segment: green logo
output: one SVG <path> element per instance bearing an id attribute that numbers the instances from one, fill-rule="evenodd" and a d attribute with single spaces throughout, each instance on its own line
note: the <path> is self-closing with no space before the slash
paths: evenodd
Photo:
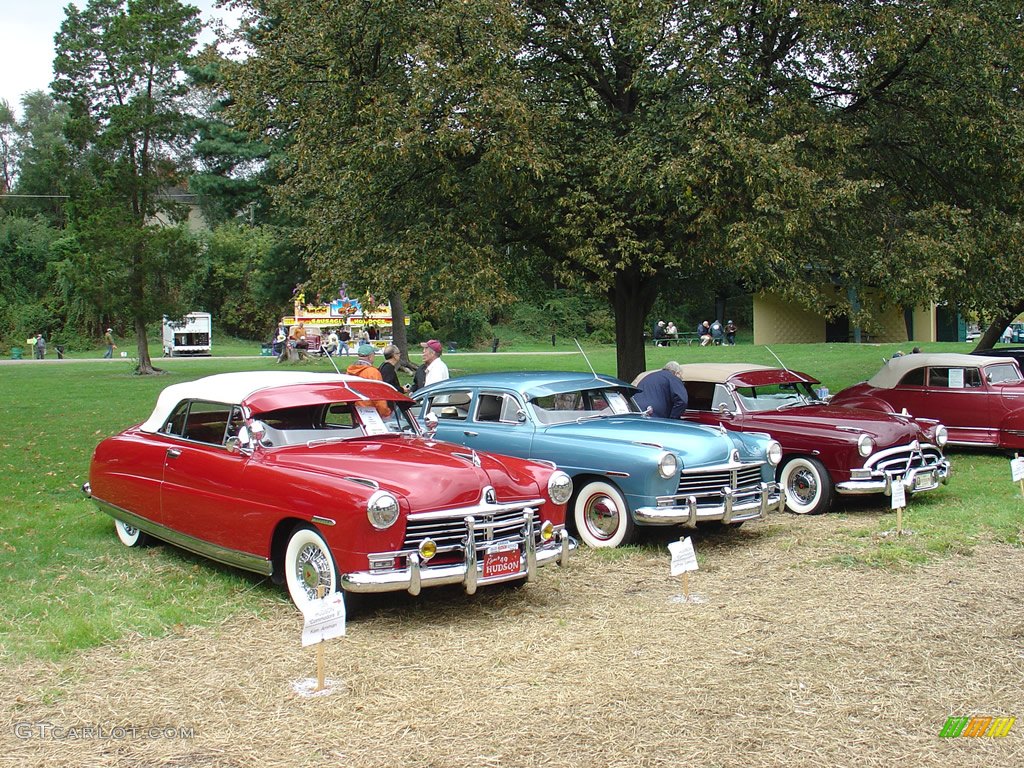
<path id="1" fill-rule="evenodd" d="M 975 737 L 981 737 L 998 738 L 1007 736 L 1015 721 L 1016 717 L 987 717 L 981 716 L 971 717 L 963 716 L 961 717 L 949 717 L 939 734 L 939 738 Z"/>

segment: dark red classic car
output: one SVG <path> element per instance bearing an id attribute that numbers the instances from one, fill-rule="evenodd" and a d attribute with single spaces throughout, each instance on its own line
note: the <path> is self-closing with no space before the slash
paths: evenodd
<path id="1" fill-rule="evenodd" d="M 101 442 L 95 450 L 85 491 L 114 519 L 118 537 L 128 546 L 140 545 L 148 535 L 227 564 L 269 576 L 286 584 L 292 599 L 301 610 L 317 598 L 318 586 L 327 594 L 341 588 L 350 600 L 354 594 L 401 590 L 416 594 L 427 585 L 460 584 L 471 594 L 481 585 L 534 579 L 540 565 L 565 564 L 573 543 L 564 528 L 566 503 L 573 492 L 570 478 L 551 464 L 483 453 L 425 438 L 410 410 L 412 400 L 386 384 L 350 376 L 284 372 L 254 372 L 216 375 L 166 388 L 148 420 Z"/>
<path id="2" fill-rule="evenodd" d="M 688 409 L 682 418 L 741 431 L 767 433 L 782 445 L 783 457 L 777 472 L 786 496 L 787 509 L 800 514 L 827 512 L 835 494 L 889 494 L 893 482 L 903 482 L 909 494 L 931 490 L 948 480 L 951 466 L 942 454 L 947 432 L 939 422 L 919 420 L 893 413 L 835 407 L 820 400 L 816 391 L 818 380 L 804 373 L 752 364 L 696 364 L 679 366 L 688 394 Z"/>
<path id="3" fill-rule="evenodd" d="M 1010 358 L 947 353 L 916 353 L 891 359 L 870 379 L 837 393 L 831 401 L 836 405 L 886 411 L 906 411 L 918 418 L 941 419 L 948 429 L 950 444 L 1016 450 L 1024 448 L 1024 380 L 1017 362 Z"/>

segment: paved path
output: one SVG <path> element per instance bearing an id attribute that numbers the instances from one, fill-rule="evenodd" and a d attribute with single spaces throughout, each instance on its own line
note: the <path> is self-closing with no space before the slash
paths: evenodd
<path id="1" fill-rule="evenodd" d="M 23 365 L 32 364 L 39 365 L 81 363 L 102 363 L 106 364 L 130 362 L 133 358 L 101 358 L 71 358 L 57 359 L 55 355 L 50 355 L 43 360 L 37 360 L 27 357 L 21 360 L 5 359 L 0 359 L 0 365 Z M 517 352 L 513 351 L 489 352 L 458 352 L 445 355 L 445 359 L 451 360 L 466 356 L 531 356 L 580 355 L 578 350 L 531 351 Z M 152 357 L 153 364 L 159 366 L 160 362 L 175 361 L 191 361 L 269 359 L 269 356 L 255 355 L 225 356 L 183 356 L 170 358 L 160 357 Z M 343 356 L 335 357 L 336 362 L 355 360 L 356 356 Z M 314 358 L 314 360 L 321 360 L 324 358 Z"/>

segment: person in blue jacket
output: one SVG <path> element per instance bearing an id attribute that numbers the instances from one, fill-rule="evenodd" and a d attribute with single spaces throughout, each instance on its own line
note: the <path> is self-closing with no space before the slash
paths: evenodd
<path id="1" fill-rule="evenodd" d="M 662 369 L 642 373 L 632 383 L 641 390 L 633 397 L 636 404 L 643 410 L 650 409 L 652 417 L 679 419 L 687 409 L 688 397 L 685 386 L 680 376 L 680 365 L 674 361 L 669 361 Z"/>

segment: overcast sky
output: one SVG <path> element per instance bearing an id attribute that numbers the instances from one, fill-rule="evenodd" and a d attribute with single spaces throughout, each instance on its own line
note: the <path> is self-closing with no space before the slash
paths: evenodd
<path id="1" fill-rule="evenodd" d="M 64 18 L 64 9 L 70 0 L 0 0 L 0 100 L 6 100 L 20 116 L 20 101 L 23 94 L 32 90 L 48 90 L 53 77 L 52 68 L 54 37 Z M 215 0 L 190 0 L 190 4 L 201 9 L 203 21 L 207 21 L 215 17 L 224 19 L 224 13 L 214 9 Z M 81 8 L 86 4 L 86 0 L 75 0 L 74 4 Z"/>

